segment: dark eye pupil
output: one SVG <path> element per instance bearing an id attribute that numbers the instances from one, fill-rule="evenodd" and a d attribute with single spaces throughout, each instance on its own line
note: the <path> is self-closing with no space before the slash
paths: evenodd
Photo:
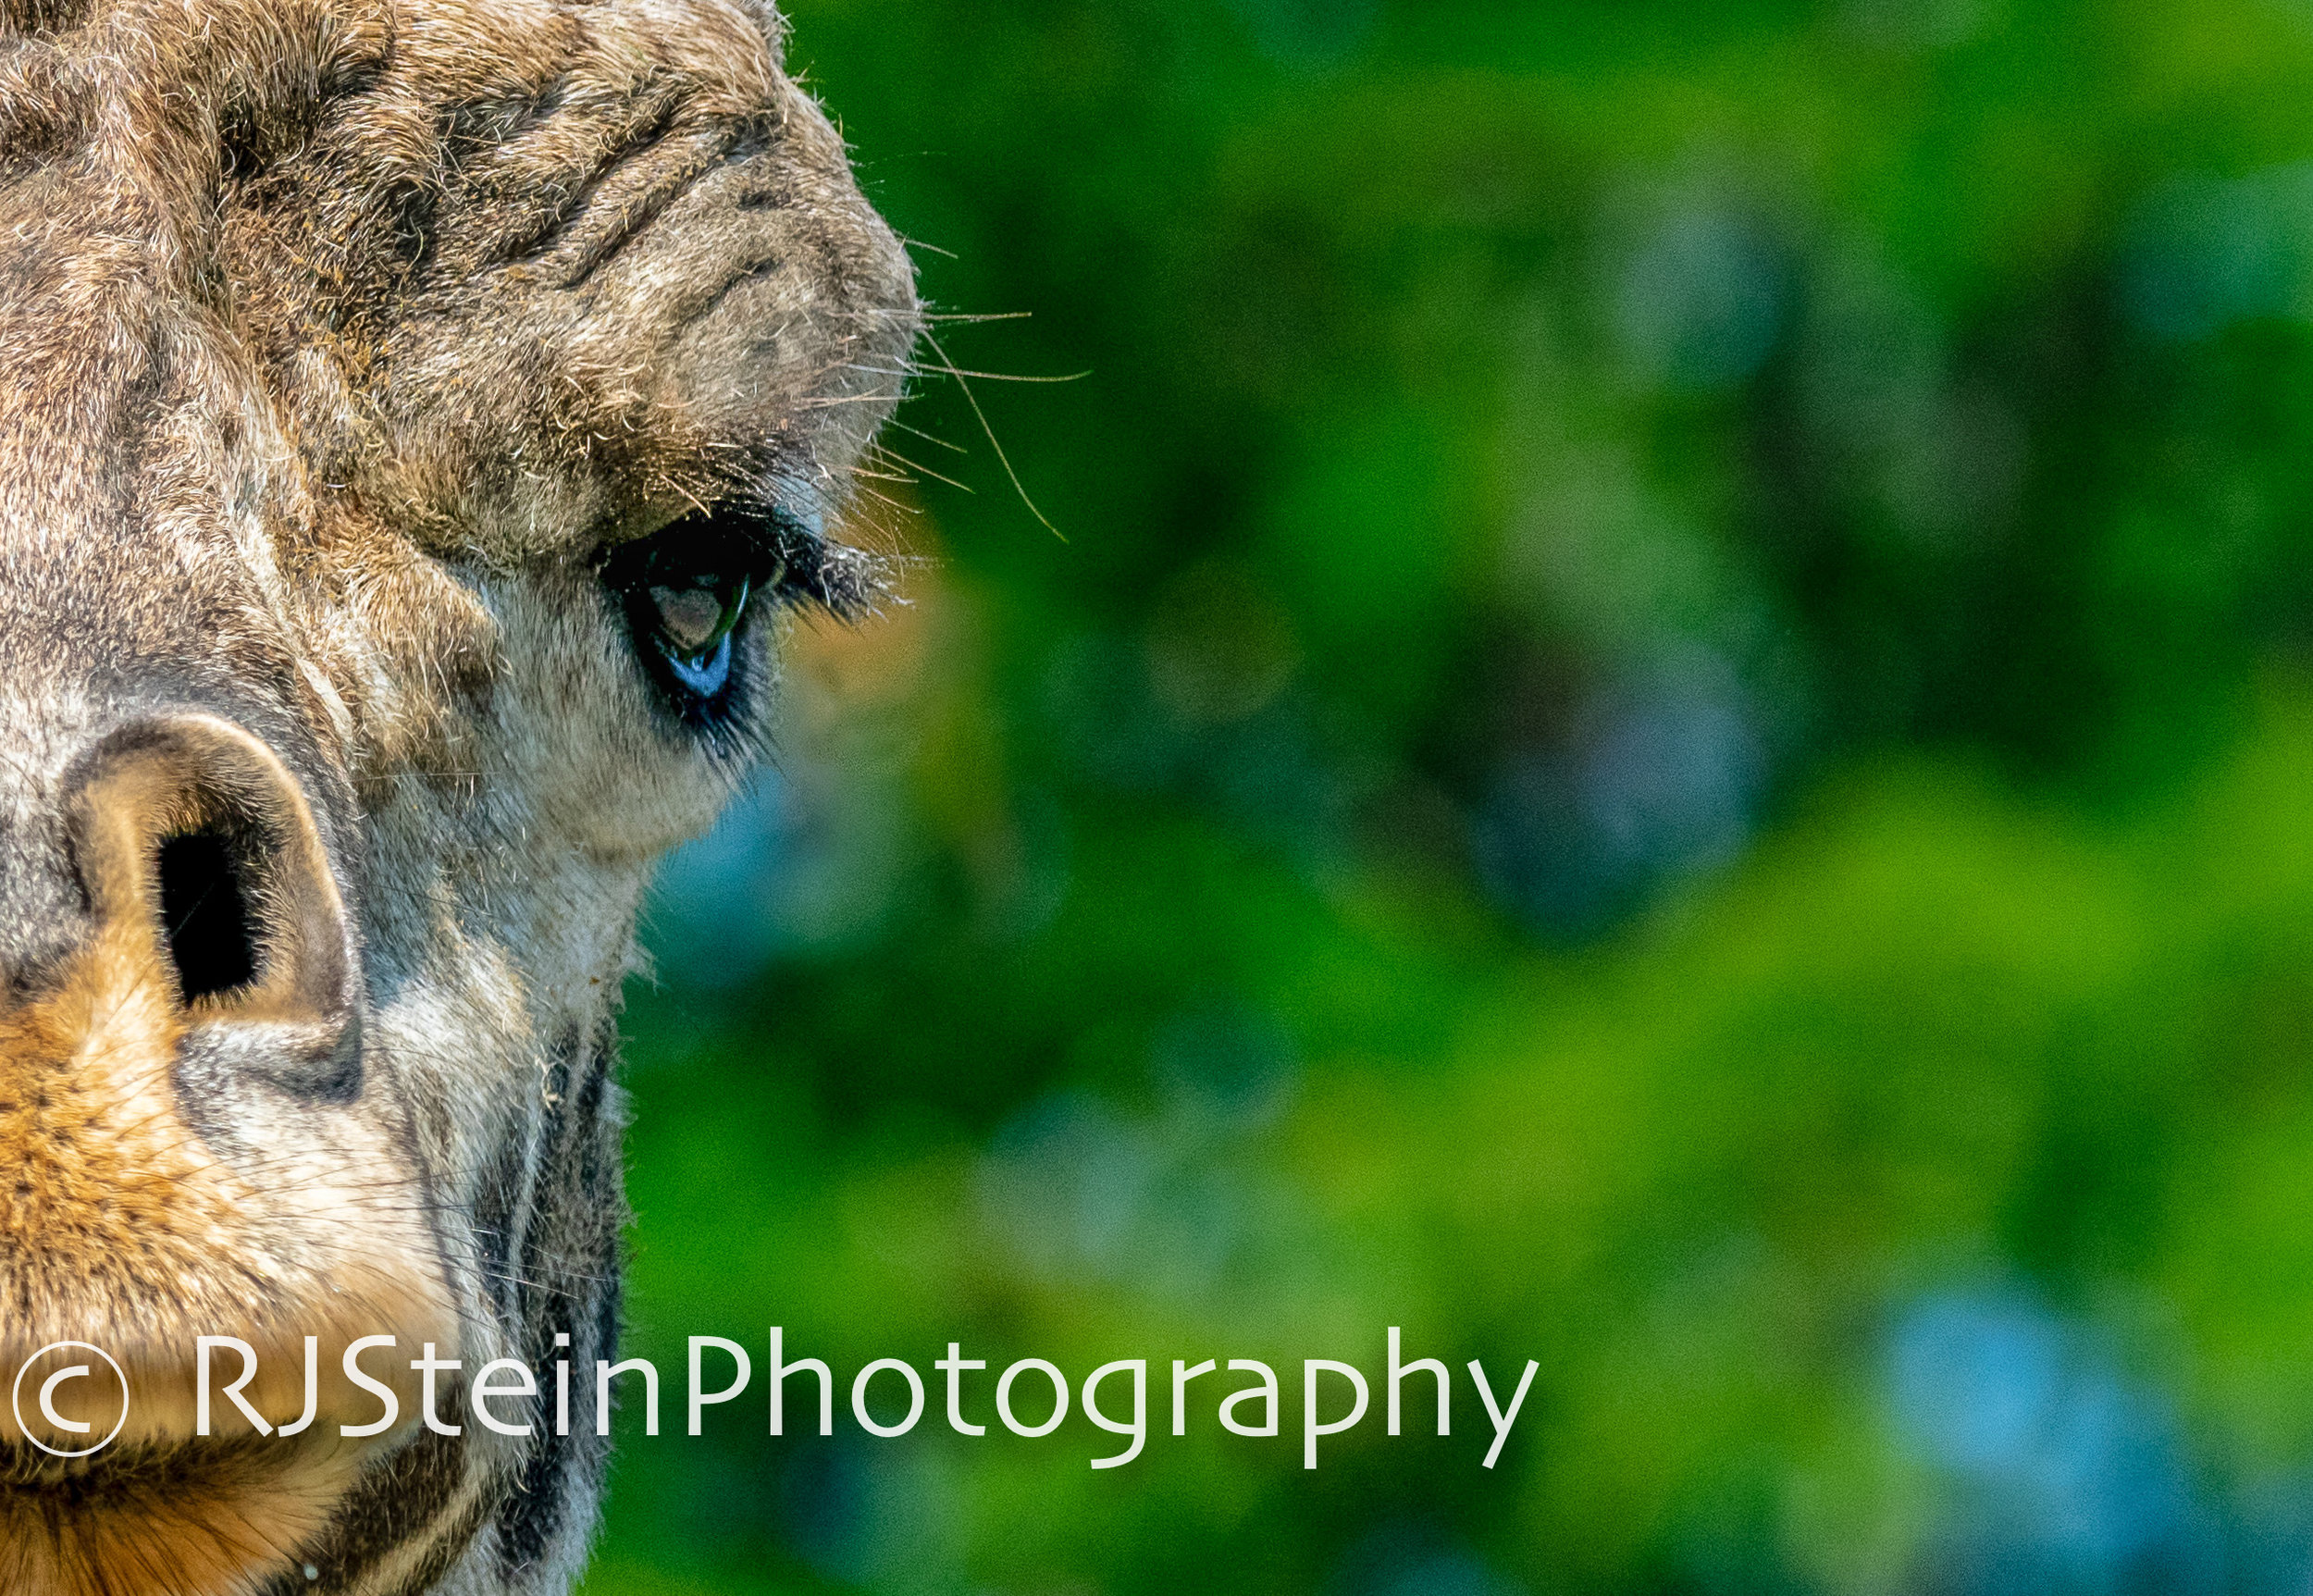
<path id="1" fill-rule="evenodd" d="M 725 639 L 743 615 L 751 587 L 746 575 L 728 578 L 714 575 L 703 575 L 692 585 L 654 584 L 648 590 L 648 598 L 656 610 L 660 634 L 674 651 L 698 659 L 710 654 Z"/>
<path id="2" fill-rule="evenodd" d="M 732 676 L 735 631 L 745 617 L 750 596 L 759 587 L 778 585 L 785 568 L 775 549 L 767 545 L 757 519 L 703 514 L 685 518 L 652 537 L 617 545 L 605 555 L 601 575 L 606 586 L 624 607 L 639 661 L 684 718 L 715 719 Z"/>

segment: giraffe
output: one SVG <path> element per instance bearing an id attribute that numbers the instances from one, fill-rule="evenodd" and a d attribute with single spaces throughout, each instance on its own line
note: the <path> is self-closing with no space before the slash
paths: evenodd
<path id="1" fill-rule="evenodd" d="M 809 605 L 851 615 L 878 601 L 884 567 L 844 536 L 854 468 L 906 384 L 921 314 L 905 249 L 858 191 L 840 136 L 784 65 L 785 23 L 768 0 L 0 0 L 0 1369 L 20 1399 L 0 1424 L 0 1590 L 70 1596 L 563 1591 L 584 1565 L 606 1463 L 590 1379 L 572 1380 L 568 1426 L 548 1423 L 550 1390 L 497 1405 L 527 1425 L 436 1424 L 420 1413 L 435 1370 L 614 1358 L 624 1203 L 615 1013 L 652 861 L 707 827 L 766 749 L 785 617 Z M 259 1355 L 232 1401 L 201 1395 L 233 1373 L 233 1343 Z"/>

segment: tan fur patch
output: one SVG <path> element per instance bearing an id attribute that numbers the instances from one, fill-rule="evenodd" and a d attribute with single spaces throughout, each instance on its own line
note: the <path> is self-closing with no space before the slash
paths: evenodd
<path id="1" fill-rule="evenodd" d="M 361 1366 L 400 1393 L 404 1422 L 378 1441 L 345 1441 L 337 1427 L 376 1418 L 377 1403 L 345 1379 L 340 1355 L 354 1337 L 388 1333 L 413 1353 L 427 1340 L 455 1357 L 460 1338 L 415 1196 L 381 1146 L 363 1157 L 358 1125 L 332 1128 L 355 1143 L 228 1162 L 187 1121 L 173 1077 L 191 1031 L 223 1021 L 281 1023 L 312 1017 L 295 958 L 281 954 L 244 993 L 185 1007 L 161 938 L 153 863 L 161 838 L 213 822 L 220 784 L 273 805 L 283 900 L 269 907 L 280 938 L 341 935 L 339 909 L 311 820 L 279 761 L 245 732 L 197 716 L 141 737 L 93 771 L 78 802 L 80 857 L 99 926 L 45 996 L 0 1013 L 0 1379 L 51 1342 L 96 1343 L 121 1367 L 129 1397 L 102 1377 L 69 1381 L 56 1403 L 58 1416 L 119 1440 L 94 1459 L 60 1462 L 29 1443 L 71 1452 L 88 1444 L 19 1400 L 0 1419 L 0 1589 L 91 1596 L 130 1590 L 215 1596 L 243 1589 L 322 1528 L 366 1454 L 405 1434 L 417 1417 L 407 1353 L 382 1350 Z M 303 1413 L 303 1338 L 316 1340 L 316 1415 L 297 1441 L 263 1440 L 219 1397 L 205 1442 L 197 1436 L 197 1337 L 235 1336 L 257 1348 L 260 1372 L 242 1395 L 277 1425 Z M 52 1355 L 27 1366 L 34 1382 L 68 1359 Z M 240 1372 L 224 1352 L 212 1390 Z"/>
<path id="2" fill-rule="evenodd" d="M 73 1474 L 60 1466 L 0 1469 L 0 1587 L 18 1596 L 243 1596 L 289 1564 L 294 1549 L 319 1530 L 353 1475 L 358 1456 L 349 1446 L 331 1455 L 242 1441 L 206 1448 L 127 1450 L 97 1470 Z"/>
<path id="3" fill-rule="evenodd" d="M 354 1335 L 392 1334 L 410 1351 L 430 1339 L 453 1357 L 459 1338 L 438 1281 L 424 1278 L 425 1244 L 387 1211 L 367 1235 L 388 1244 L 332 1269 L 295 1266 L 266 1241 L 283 1217 L 278 1196 L 214 1157 L 177 1117 L 166 1077 L 184 1022 L 149 941 L 113 930 L 80 958 L 57 996 L 0 1018 L 0 1165 L 15 1173 L 0 1194 L 0 1246 L 6 1249 L 6 1333 L 0 1337 L 0 1374 L 11 1374 L 35 1348 L 53 1341 L 100 1338 L 128 1375 L 130 1410 L 117 1444 L 88 1463 L 57 1462 L 18 1440 L 0 1448 L 0 1590 L 67 1596 L 221 1596 L 250 1589 L 319 1529 L 368 1453 L 399 1438 L 416 1418 L 407 1355 L 372 1356 L 361 1367 L 400 1391 L 405 1423 L 380 1442 L 340 1440 L 337 1425 L 374 1420 L 378 1404 L 343 1380 L 338 1357 Z M 278 1424 L 303 1412 L 303 1336 L 318 1332 L 321 1380 L 318 1418 L 297 1443 L 256 1439 L 223 1399 L 216 1399 L 215 1442 L 194 1441 L 193 1347 L 200 1334 L 234 1334 L 259 1348 L 261 1376 L 243 1394 Z M 110 1432 L 121 1415 L 114 1390 L 99 1379 L 71 1382 L 57 1404 L 60 1414 Z M 88 1441 L 43 1426 L 39 1438 L 65 1451 Z M 221 1355 L 212 1389 L 239 1371 L 230 1352 Z M 0 1419 L 0 1435 L 21 1437 L 13 1411 Z M 383 1194 L 344 1194 L 376 1209 Z M 422 1268 L 398 1272 L 397 1256 Z"/>

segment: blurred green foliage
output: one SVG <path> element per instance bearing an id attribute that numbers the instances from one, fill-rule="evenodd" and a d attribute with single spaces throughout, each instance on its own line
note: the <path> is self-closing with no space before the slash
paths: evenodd
<path id="1" fill-rule="evenodd" d="M 765 1439 L 754 1398 L 683 1436 L 625 1440 L 592 1596 L 776 1592 L 1945 1592 L 2297 1591 L 2313 1566 L 2313 10 L 2296 0 L 1845 0 L 1840 4 L 1567 4 L 798 0 L 791 57 L 845 122 L 871 195 L 913 241 L 938 321 L 927 367 L 1084 378 L 1049 387 L 925 375 L 871 488 L 879 537 L 921 554 L 909 607 L 854 635 L 798 628 L 786 760 L 711 839 L 673 862 L 649 930 L 662 980 L 633 996 L 633 1346 L 679 1372 L 685 1335 L 786 1336 L 839 1368 L 905 1356 L 934 1389 L 911 1436 Z M 1299 1360 L 1379 1364 L 1390 1324 L 1416 1355 L 1542 1371 L 1497 1470 L 1466 1380 L 1450 1440 L 1383 1436 L 1378 1412 L 1300 1468 Z M 949 1434 L 933 1364 L 952 1339 L 993 1363 L 1151 1358 L 1157 1434 L 1127 1467 L 1080 1415 L 1045 1441 Z M 1286 1372 L 1282 1438 L 1162 1434 L 1169 1359 L 1265 1357 Z M 1048 534 L 1015 494 L 971 401 L 1056 526 Z"/>

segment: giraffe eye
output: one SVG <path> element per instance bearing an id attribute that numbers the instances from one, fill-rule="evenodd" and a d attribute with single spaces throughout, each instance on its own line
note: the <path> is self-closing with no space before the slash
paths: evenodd
<path id="1" fill-rule="evenodd" d="M 701 512 L 688 516 L 650 537 L 618 545 L 604 559 L 602 580 L 624 609 L 639 662 L 679 713 L 695 724 L 712 724 L 726 711 L 734 683 L 736 634 L 758 591 L 779 589 L 785 576 L 785 563 L 761 519 L 753 513 Z"/>
<path id="2" fill-rule="evenodd" d="M 732 633 L 743 615 L 751 587 L 748 575 L 710 570 L 689 571 L 675 570 L 645 583 L 637 607 L 647 639 L 682 687 L 701 699 L 711 698 L 728 684 Z"/>

